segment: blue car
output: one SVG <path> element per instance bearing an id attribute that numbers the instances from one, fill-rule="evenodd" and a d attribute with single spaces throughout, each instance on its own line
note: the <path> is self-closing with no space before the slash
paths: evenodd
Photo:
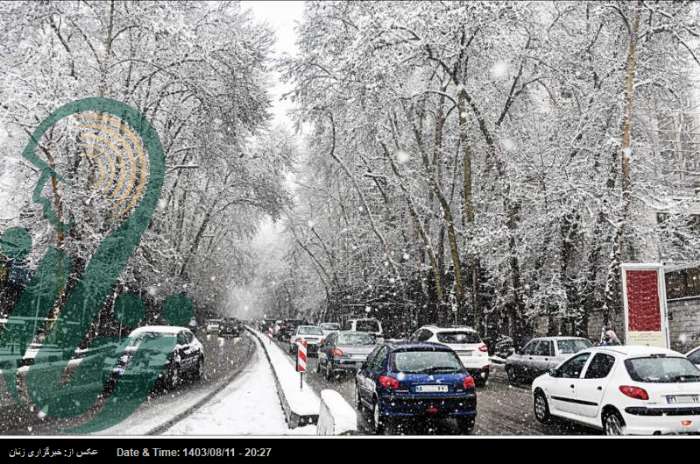
<path id="1" fill-rule="evenodd" d="M 386 428 L 399 420 L 423 420 L 429 418 L 455 418 L 461 433 L 468 434 L 473 430 L 477 413 L 476 408 L 477 400 L 474 380 L 464 367 L 454 351 L 445 345 L 423 342 L 386 342 L 377 345 L 357 373 L 355 385 L 355 402 L 359 411 L 371 411 L 372 425 L 376 433 L 382 433 Z"/>

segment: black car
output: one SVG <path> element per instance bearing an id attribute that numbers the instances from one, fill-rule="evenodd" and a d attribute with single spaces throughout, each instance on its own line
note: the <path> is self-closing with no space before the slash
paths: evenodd
<path id="1" fill-rule="evenodd" d="M 219 333 L 220 336 L 225 336 L 227 335 L 235 337 L 240 337 L 243 331 L 243 327 L 241 322 L 233 318 L 227 318 L 220 324 Z"/>
<path id="2" fill-rule="evenodd" d="M 170 390 L 174 388 L 186 378 L 197 380 L 203 377 L 204 363 L 204 357 L 203 346 L 190 330 L 184 327 L 164 326 L 144 326 L 133 331 L 122 344 L 122 349 L 117 349 L 114 354 L 116 357 L 107 357 L 104 362 L 103 369 L 103 381 L 107 390 L 112 390 L 117 382 L 122 383 L 146 382 L 150 378 L 157 375 L 156 386 Z M 165 345 L 168 349 L 163 351 Z"/>

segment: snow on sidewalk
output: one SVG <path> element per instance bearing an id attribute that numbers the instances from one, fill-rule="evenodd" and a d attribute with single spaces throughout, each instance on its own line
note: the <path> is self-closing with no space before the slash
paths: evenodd
<path id="1" fill-rule="evenodd" d="M 267 352 L 280 384 L 287 402 L 291 410 L 298 416 L 318 416 L 320 407 L 320 398 L 304 380 L 303 384 L 303 389 L 300 389 L 300 375 L 296 370 L 294 362 L 287 353 L 278 347 L 276 343 L 270 341 L 268 336 L 263 334 L 257 330 L 251 329 L 263 342 L 264 348 Z"/>
<path id="2" fill-rule="evenodd" d="M 316 426 L 308 426 L 289 429 L 279 401 L 271 368 L 261 349 L 259 342 L 256 340 L 257 347 L 248 366 L 233 382 L 197 411 L 174 425 L 163 434 L 166 435 L 316 435 Z"/>

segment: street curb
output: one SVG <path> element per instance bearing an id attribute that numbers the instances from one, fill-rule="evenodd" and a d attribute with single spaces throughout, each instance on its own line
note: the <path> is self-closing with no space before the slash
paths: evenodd
<path id="1" fill-rule="evenodd" d="M 252 329 L 247 326 L 245 327 L 257 340 L 261 345 L 263 353 L 264 352 L 272 371 L 276 386 L 277 393 L 289 427 L 293 429 L 297 427 L 311 424 L 314 425 L 318 423 L 318 414 L 308 415 L 303 415 L 293 411 L 287 399 L 284 394 L 283 389 L 276 372 L 274 366 L 268 353 L 264 346 L 264 341 Z"/>
<path id="2" fill-rule="evenodd" d="M 233 372 L 223 379 L 217 387 L 196 403 L 184 411 L 180 413 L 166 422 L 152 429 L 145 433 L 146 436 L 157 435 L 161 434 L 203 406 L 230 384 L 250 363 L 253 354 L 256 348 L 254 340 L 250 339 L 251 342 L 245 355 L 244 362 L 235 368 Z"/>

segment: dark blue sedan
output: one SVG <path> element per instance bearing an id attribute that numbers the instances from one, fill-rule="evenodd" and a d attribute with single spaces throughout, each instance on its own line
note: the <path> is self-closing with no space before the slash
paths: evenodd
<path id="1" fill-rule="evenodd" d="M 356 375 L 355 398 L 357 408 L 361 411 L 367 410 L 372 412 L 372 424 L 376 433 L 382 433 L 384 429 L 399 420 L 424 420 L 428 418 L 455 418 L 460 432 L 467 434 L 472 431 L 477 416 L 475 382 L 463 366 L 457 355 L 450 348 L 440 344 L 421 342 L 415 343 L 409 342 L 387 343 L 377 345 Z"/>

